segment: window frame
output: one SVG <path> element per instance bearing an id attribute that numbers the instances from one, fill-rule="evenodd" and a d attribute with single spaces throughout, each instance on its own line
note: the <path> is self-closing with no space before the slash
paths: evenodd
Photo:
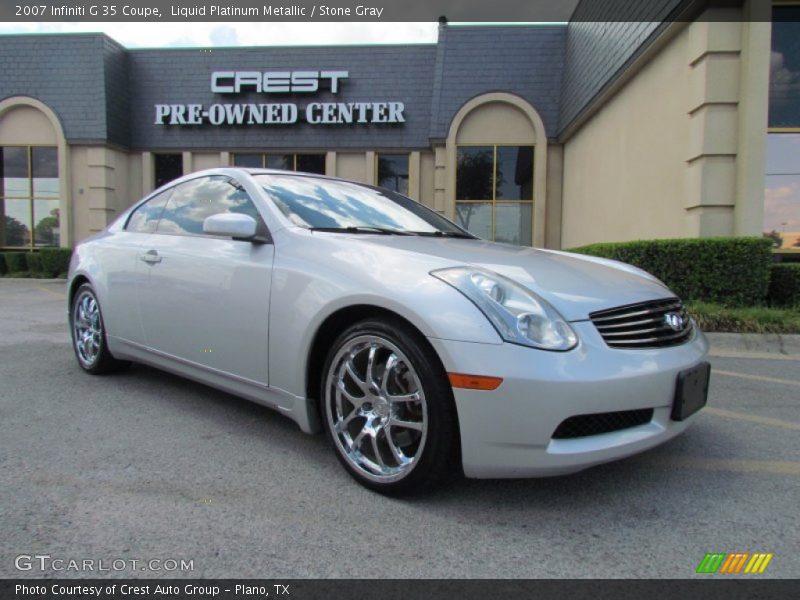
<path id="1" fill-rule="evenodd" d="M 455 221 L 459 228 L 457 210 L 459 204 L 483 204 L 490 203 L 492 215 L 491 224 L 491 237 L 489 241 L 496 242 L 496 210 L 498 204 L 527 205 L 531 206 L 531 219 L 530 226 L 531 236 L 530 243 L 524 246 L 533 246 L 535 229 L 534 227 L 536 199 L 536 189 L 535 182 L 536 172 L 535 163 L 537 148 L 537 144 L 512 144 L 505 142 L 472 142 L 468 143 L 456 143 L 455 148 L 454 181 L 453 179 Z M 517 200 L 497 199 L 497 157 L 499 148 L 531 148 L 531 200 Z M 492 148 L 492 199 L 463 200 L 458 198 L 458 157 L 460 148 L 475 148 L 478 147 Z"/>
<path id="2" fill-rule="evenodd" d="M 766 129 L 766 136 L 788 134 L 800 134 L 800 126 L 786 127 L 771 127 L 768 125 Z M 771 7 L 771 11 L 778 7 L 800 7 L 800 0 L 773 0 Z M 767 180 L 771 176 L 781 175 L 776 173 L 768 173 L 765 164 L 764 179 L 764 203 L 766 203 Z M 791 251 L 787 253 L 787 249 L 782 247 L 773 249 L 774 254 L 797 254 Z M 769 233 L 764 230 L 766 211 L 762 215 L 762 221 L 760 225 L 763 234 Z M 770 52 L 772 52 L 772 44 L 770 44 Z M 768 96 L 770 91 L 768 82 Z M 772 28 L 773 23 L 769 24 Z"/>
<path id="3" fill-rule="evenodd" d="M 0 203 L 9 200 L 22 200 L 28 202 L 28 215 L 30 219 L 30 244 L 20 246 L 0 246 L 0 251 L 36 252 L 44 248 L 60 248 L 61 237 L 59 234 L 59 245 L 49 246 L 37 246 L 35 230 L 36 226 L 34 211 L 35 199 L 33 181 L 33 148 L 53 149 L 56 153 L 56 163 L 59 185 L 58 198 L 39 198 L 42 200 L 57 201 L 59 205 L 59 229 L 61 225 L 61 213 L 62 203 L 61 176 L 59 158 L 59 149 L 57 145 L 49 144 L 3 144 L 0 148 L 25 148 L 27 164 L 27 177 L 28 187 L 26 196 L 7 196 L 0 192 Z"/>
<path id="4" fill-rule="evenodd" d="M 123 233 L 150 235 L 160 235 L 178 237 L 192 237 L 196 238 L 226 240 L 238 242 L 272 244 L 272 235 L 257 204 L 241 182 L 234 177 L 222 174 L 204 175 L 178 180 L 164 188 L 155 191 L 143 199 L 130 210 L 121 229 Z M 229 237 L 204 234 L 187 233 L 159 232 L 158 227 L 168 204 L 177 187 L 203 179 L 209 179 L 214 177 L 220 177 L 233 182 L 240 186 L 256 210 L 258 217 L 256 221 L 257 225 L 255 237 L 251 240 L 240 240 Z M 163 208 L 154 232 L 141 232 L 129 230 L 128 226 L 133 215 L 140 208 L 160 195 L 169 192 L 169 196 Z"/>
<path id="5" fill-rule="evenodd" d="M 164 189 L 160 189 L 146 197 L 143 201 L 139 202 L 130 212 L 126 218 L 122 226 L 122 230 L 128 233 L 136 233 L 146 235 L 150 235 L 156 233 L 158 224 L 161 218 L 163 211 L 177 184 Z M 167 195 L 167 198 L 156 222 L 156 231 L 149 232 L 137 231 L 129 229 L 130 223 L 136 213 L 148 204 L 162 195 Z"/>

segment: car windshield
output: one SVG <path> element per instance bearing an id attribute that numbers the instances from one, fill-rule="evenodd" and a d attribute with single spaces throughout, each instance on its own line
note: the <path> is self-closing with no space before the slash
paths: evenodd
<path id="1" fill-rule="evenodd" d="M 270 174 L 266 175 L 254 175 L 255 179 L 285 216 L 295 224 L 308 229 L 352 233 L 424 235 L 473 238 L 469 233 L 417 202 L 399 194 L 387 190 L 354 183 L 303 176 Z"/>

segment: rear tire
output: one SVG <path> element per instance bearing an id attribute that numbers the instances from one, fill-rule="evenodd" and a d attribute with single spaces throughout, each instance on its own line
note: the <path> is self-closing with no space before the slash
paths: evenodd
<path id="1" fill-rule="evenodd" d="M 91 374 L 96 375 L 117 371 L 130 365 L 129 361 L 121 361 L 114 358 L 108 348 L 105 328 L 99 303 L 95 293 L 90 284 L 84 283 L 78 289 L 74 295 L 70 309 L 70 328 L 72 340 L 72 344 L 78 363 L 83 370 Z"/>
<path id="2" fill-rule="evenodd" d="M 350 475 L 366 488 L 385 494 L 400 495 L 432 488 L 462 472 L 458 447 L 458 426 L 452 390 L 436 355 L 418 333 L 401 321 L 368 319 L 348 327 L 334 342 L 324 365 L 321 390 L 322 416 L 326 431 L 338 458 Z"/>

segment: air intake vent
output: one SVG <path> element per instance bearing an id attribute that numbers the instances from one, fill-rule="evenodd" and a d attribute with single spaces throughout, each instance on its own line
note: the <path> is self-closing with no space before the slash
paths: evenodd
<path id="1" fill-rule="evenodd" d="M 644 302 L 591 313 L 590 318 L 609 347 L 628 349 L 665 347 L 682 344 L 690 338 L 692 333 L 692 324 L 680 300 L 676 298 Z"/>
<path id="2" fill-rule="evenodd" d="M 627 429 L 648 423 L 652 420 L 654 409 L 647 409 L 591 414 L 574 416 L 567 419 L 560 424 L 552 436 L 555 439 L 567 439 L 585 437 Z"/>

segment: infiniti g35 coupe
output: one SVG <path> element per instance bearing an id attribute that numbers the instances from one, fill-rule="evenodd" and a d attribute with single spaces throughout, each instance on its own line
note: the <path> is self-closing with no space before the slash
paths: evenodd
<path id="1" fill-rule="evenodd" d="M 81 369 L 93 374 L 107 373 L 133 361 L 145 363 L 272 407 L 295 421 L 305 433 L 325 430 L 341 464 L 362 485 L 389 494 L 433 486 L 455 473 L 478 478 L 545 476 L 570 473 L 646 450 L 681 433 L 706 401 L 709 377 L 707 342 L 673 293 L 648 273 L 617 261 L 483 241 L 419 203 L 391 191 L 328 177 L 279 171 L 224 168 L 195 173 L 160 188 L 126 211 L 110 227 L 78 245 L 71 261 L 68 285 L 69 320 L 74 350 Z"/>

